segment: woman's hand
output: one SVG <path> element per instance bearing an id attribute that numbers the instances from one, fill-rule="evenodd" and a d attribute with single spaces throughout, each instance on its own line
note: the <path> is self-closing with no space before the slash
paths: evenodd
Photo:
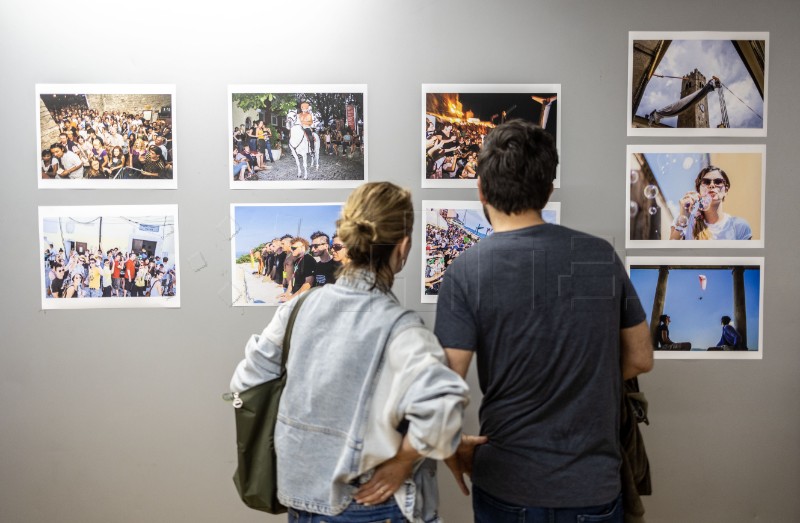
<path id="1" fill-rule="evenodd" d="M 370 480 L 359 488 L 354 495 L 354 501 L 367 506 L 382 503 L 392 496 L 412 474 L 415 462 L 422 456 L 412 447 L 407 435 L 403 439 L 402 443 L 395 456 L 379 465 Z"/>
<path id="2" fill-rule="evenodd" d="M 354 499 L 357 503 L 363 504 L 368 506 L 382 503 L 389 499 L 403 484 L 412 474 L 415 460 L 406 458 L 401 458 L 396 456 L 380 464 L 376 469 L 370 481 L 361 486 L 355 494 Z"/>
<path id="3" fill-rule="evenodd" d="M 698 201 L 700 197 L 699 193 L 694 191 L 690 191 L 685 194 L 679 201 L 681 210 L 681 214 L 688 216 L 690 210 L 694 204 Z"/>

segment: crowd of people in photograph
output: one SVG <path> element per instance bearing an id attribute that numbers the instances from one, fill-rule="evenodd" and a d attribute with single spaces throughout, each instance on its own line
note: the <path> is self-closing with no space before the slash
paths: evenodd
<path id="1" fill-rule="evenodd" d="M 233 178 L 240 181 L 258 179 L 257 172 L 272 169 L 268 163 L 275 163 L 273 151 L 281 149 L 283 143 L 287 143 L 286 131 L 281 128 L 272 129 L 261 120 L 257 120 L 249 127 L 244 123 L 234 126 L 232 135 L 233 165 Z M 342 130 L 337 127 L 329 127 L 313 129 L 320 141 L 320 154 L 353 158 L 364 157 L 364 142 L 362 136 L 353 132 L 349 126 L 345 126 Z"/>
<path id="2" fill-rule="evenodd" d="M 426 224 L 426 259 L 424 280 L 426 295 L 438 295 L 440 285 L 445 271 L 456 258 L 467 249 L 478 242 L 480 238 L 476 235 L 468 231 L 458 222 L 453 218 L 447 218 L 448 212 L 445 208 L 438 212 L 447 223 L 447 229 L 431 224 Z"/>
<path id="3" fill-rule="evenodd" d="M 63 249 L 56 250 L 52 244 L 44 252 L 44 274 L 47 298 L 91 298 L 176 296 L 176 276 L 174 264 L 170 264 L 169 257 L 154 256 L 143 249 L 138 253 L 132 251 L 124 252 L 117 248 L 103 252 L 100 248 L 93 252 L 86 251 L 81 253 L 74 250 L 66 254 Z"/>
<path id="4" fill-rule="evenodd" d="M 426 122 L 426 179 L 468 179 L 476 177 L 478 155 L 489 128 L 479 124 L 463 122 L 454 122 L 427 117 Z"/>
<path id="5" fill-rule="evenodd" d="M 142 113 L 131 113 L 115 111 L 101 112 L 79 106 L 68 106 L 54 110 L 52 114 L 60 129 L 59 140 L 41 151 L 41 175 L 43 179 L 65 178 L 74 179 L 171 179 L 173 167 L 172 158 L 172 125 L 166 120 L 147 121 Z"/>
<path id="6" fill-rule="evenodd" d="M 278 302 L 286 302 L 314 287 L 335 283 L 339 270 L 347 260 L 347 249 L 336 234 L 331 238 L 324 232 L 318 231 L 311 234 L 309 239 L 288 234 L 273 239 L 250 253 L 253 264 L 257 264 L 253 273 L 262 276 L 262 282 L 271 282 L 282 287 L 283 291 L 278 298 Z"/>

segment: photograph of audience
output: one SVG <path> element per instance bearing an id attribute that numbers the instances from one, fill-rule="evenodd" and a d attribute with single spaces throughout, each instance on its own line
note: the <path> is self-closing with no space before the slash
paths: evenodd
<path id="1" fill-rule="evenodd" d="M 176 206 L 136 206 L 111 207 L 40 207 L 40 229 L 43 247 L 42 268 L 43 309 L 151 307 L 165 306 L 178 307 L 177 233 Z M 58 298 L 86 298 L 86 300 L 62 300 Z"/>
<path id="2" fill-rule="evenodd" d="M 447 268 L 459 255 L 492 233 L 492 229 L 481 208 L 479 202 L 433 202 L 423 201 L 424 233 L 422 303 L 435 303 L 441 281 Z"/>
<path id="3" fill-rule="evenodd" d="M 366 86 L 352 85 L 328 86 L 252 85 L 248 86 L 231 86 L 230 141 L 231 189 L 353 187 L 367 179 L 366 123 Z M 287 92 L 290 88 L 298 92 Z"/>
<path id="4" fill-rule="evenodd" d="M 232 239 L 232 298 L 234 306 L 275 306 L 295 298 L 309 289 L 335 282 L 340 268 L 346 260 L 346 250 L 335 232 L 342 204 L 235 204 L 231 205 Z"/>
<path id="5" fill-rule="evenodd" d="M 167 93 L 136 92 L 137 86 L 130 86 L 129 92 L 97 93 L 98 86 L 69 86 L 76 88 L 67 93 L 59 86 L 37 85 L 39 105 L 38 132 L 42 158 L 39 179 L 39 188 L 146 188 L 174 186 L 175 165 L 173 142 L 173 94 Z M 45 158 L 44 150 L 49 152 L 49 159 Z"/>
<path id="6" fill-rule="evenodd" d="M 423 187 L 443 187 L 472 186 L 477 175 L 478 157 L 486 137 L 497 125 L 512 119 L 521 119 L 534 122 L 553 135 L 558 144 L 558 101 L 560 85 L 499 85 L 495 86 L 475 85 L 423 85 L 424 101 L 423 126 L 424 130 Z"/>
<path id="7" fill-rule="evenodd" d="M 422 258 L 422 288 L 421 299 L 422 303 L 436 303 L 440 285 L 446 270 L 455 259 L 469 248 L 491 234 L 493 230 L 478 201 L 422 201 L 424 232 Z M 548 223 L 560 224 L 560 202 L 550 202 L 542 211 L 542 219 Z"/>

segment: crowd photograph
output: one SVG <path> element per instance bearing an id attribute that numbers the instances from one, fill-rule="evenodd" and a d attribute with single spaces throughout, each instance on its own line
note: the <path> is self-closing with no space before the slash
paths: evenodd
<path id="1" fill-rule="evenodd" d="M 492 229 L 481 208 L 479 202 L 435 202 L 423 201 L 424 235 L 422 292 L 421 298 L 423 303 L 435 303 L 444 274 L 452 262 L 462 253 L 492 233 Z"/>
<path id="2" fill-rule="evenodd" d="M 232 298 L 234 306 L 276 306 L 294 299 L 308 290 L 335 282 L 341 268 L 346 261 L 347 250 L 336 232 L 336 223 L 342 208 L 342 204 L 290 204 L 284 205 L 252 204 L 235 204 L 231 206 L 232 240 Z"/>
<path id="3" fill-rule="evenodd" d="M 40 234 L 42 249 L 42 309 L 101 308 L 178 307 L 180 303 L 178 290 L 177 213 L 175 206 L 154 206 L 137 208 L 115 207 L 40 207 Z"/>
<path id="4" fill-rule="evenodd" d="M 487 135 L 498 125 L 512 119 L 520 119 L 536 123 L 558 141 L 559 112 L 558 108 L 560 85 L 423 85 L 423 174 L 422 181 L 423 187 L 474 187 L 477 174 L 478 157 Z M 558 187 L 558 178 L 554 187 Z"/>
<path id="5" fill-rule="evenodd" d="M 230 91 L 230 185 L 231 189 L 277 188 L 351 188 L 367 180 L 366 86 L 262 86 L 231 86 Z M 291 87 L 297 92 L 286 92 Z"/>
<path id="6" fill-rule="evenodd" d="M 447 269 L 459 255 L 494 231 L 485 215 L 479 201 L 423 201 L 424 237 L 423 236 L 422 268 L 423 274 L 421 299 L 423 303 L 436 303 L 441 283 Z M 560 224 L 561 202 L 550 202 L 541 211 L 542 219 L 547 223 Z"/>
<path id="7" fill-rule="evenodd" d="M 628 257 L 630 277 L 647 315 L 655 349 L 667 357 L 680 358 L 705 357 L 738 358 L 761 358 L 761 346 L 763 289 L 763 258 L 658 258 Z"/>
<path id="8" fill-rule="evenodd" d="M 39 104 L 39 186 L 45 188 L 166 188 L 175 186 L 175 162 L 173 130 L 173 94 L 144 92 L 99 93 L 94 89 L 76 93 L 57 92 L 45 85 L 38 85 L 37 89 Z"/>
<path id="9" fill-rule="evenodd" d="M 764 246 L 764 194 L 766 149 L 765 145 L 709 146 L 628 146 L 627 223 L 627 247 L 680 248 L 690 244 L 692 248 L 760 248 Z"/>

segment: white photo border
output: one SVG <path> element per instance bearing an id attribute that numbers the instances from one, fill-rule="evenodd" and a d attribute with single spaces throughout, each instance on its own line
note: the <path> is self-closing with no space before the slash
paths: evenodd
<path id="1" fill-rule="evenodd" d="M 231 307 L 279 307 L 281 304 L 247 302 L 241 303 L 237 303 L 240 297 L 235 282 L 237 268 L 236 265 L 236 251 L 235 238 L 238 232 L 238 226 L 236 222 L 236 209 L 246 207 L 312 207 L 335 206 L 343 208 L 345 202 L 310 202 L 299 203 L 295 202 L 283 203 L 246 203 L 230 203 L 230 233 L 231 255 L 230 261 L 231 275 Z M 332 235 L 336 231 L 330 231 Z M 332 240 L 333 236 L 329 239 Z"/>
<path id="2" fill-rule="evenodd" d="M 627 256 L 625 264 L 629 277 L 632 269 L 638 266 L 654 266 L 665 265 L 677 267 L 684 266 L 706 266 L 710 269 L 732 266 L 759 266 L 759 319 L 758 350 L 752 351 L 674 351 L 654 350 L 655 359 L 677 360 L 763 360 L 763 349 L 764 287 L 765 276 L 764 271 L 764 257 L 676 257 Z"/>
<path id="3" fill-rule="evenodd" d="M 38 206 L 38 242 L 41 246 L 44 236 L 44 219 L 59 217 L 136 216 L 174 216 L 174 254 L 175 278 L 180 289 L 183 284 L 180 271 L 179 232 L 179 224 L 178 205 L 172 204 L 163 205 L 113 205 L 91 206 Z M 144 297 L 118 297 L 107 299 L 47 299 L 43 270 L 40 276 L 41 310 L 90 309 L 128 309 L 151 308 L 180 308 L 182 289 L 174 296 Z M 41 260 L 41 252 L 37 252 L 37 259 Z"/>
<path id="4" fill-rule="evenodd" d="M 41 142 L 40 96 L 44 94 L 155 94 L 171 95 L 171 119 L 172 139 L 173 173 L 172 179 L 145 180 L 94 180 L 82 179 L 70 180 L 42 179 L 38 168 L 36 173 L 39 189 L 177 189 L 178 183 L 178 147 L 176 85 L 172 84 L 35 84 L 36 138 L 37 142 L 36 153 L 36 166 L 41 164 L 41 151 L 39 147 Z"/>
<path id="5" fill-rule="evenodd" d="M 363 138 L 364 150 L 364 177 L 360 180 L 310 180 L 280 181 L 258 180 L 237 183 L 232 177 L 231 172 L 232 166 L 230 158 L 231 146 L 226 145 L 227 156 L 227 175 L 229 182 L 229 188 L 233 190 L 244 190 L 255 189 L 259 190 L 280 189 L 351 189 L 369 181 L 368 174 L 369 155 L 368 90 L 367 84 L 229 84 L 227 92 L 227 110 L 228 114 L 225 140 L 224 144 L 230 144 L 233 127 L 233 94 L 240 93 L 259 93 L 263 92 L 286 93 L 308 92 L 317 93 L 353 93 L 357 92 L 363 94 L 363 110 L 364 134 Z"/>
<path id="6" fill-rule="evenodd" d="M 564 158 L 561 146 L 562 126 L 562 94 L 561 83 L 558 84 L 421 84 L 421 117 L 420 124 L 424 123 L 426 116 L 426 94 L 431 93 L 495 93 L 499 94 L 514 93 L 529 93 L 556 92 L 559 108 L 556 114 L 556 145 L 560 158 Z M 475 179 L 457 180 L 431 180 L 426 178 L 425 167 L 425 135 L 424 124 L 421 128 L 420 156 L 421 188 L 474 188 Z M 556 178 L 553 183 L 554 188 L 560 188 L 561 180 L 560 162 L 556 171 Z"/>
<path id="7" fill-rule="evenodd" d="M 692 31 L 630 31 L 628 41 L 626 122 L 627 136 L 632 137 L 767 137 L 769 57 L 770 49 L 769 32 L 734 32 Z M 633 78 L 633 43 L 637 40 L 764 40 L 766 49 L 765 55 L 764 74 L 763 125 L 760 129 L 739 128 L 735 129 L 719 129 L 715 128 L 701 129 L 653 128 L 637 128 L 633 126 L 633 112 L 632 108 L 633 98 L 632 82 Z"/>
<path id="8" fill-rule="evenodd" d="M 626 146 L 625 196 L 625 247 L 631 249 L 646 248 L 651 249 L 718 249 L 725 248 L 748 249 L 764 248 L 765 242 L 765 202 L 766 174 L 766 144 L 743 144 L 739 145 L 723 144 L 649 145 L 638 144 Z M 726 240 L 692 241 L 690 245 L 680 241 L 668 240 L 631 240 L 630 219 L 630 204 L 631 194 L 630 173 L 632 169 L 631 156 L 637 153 L 658 153 L 662 154 L 673 153 L 710 153 L 731 154 L 740 153 L 761 154 L 761 192 L 760 211 L 761 223 L 759 239 L 755 240 Z"/>

